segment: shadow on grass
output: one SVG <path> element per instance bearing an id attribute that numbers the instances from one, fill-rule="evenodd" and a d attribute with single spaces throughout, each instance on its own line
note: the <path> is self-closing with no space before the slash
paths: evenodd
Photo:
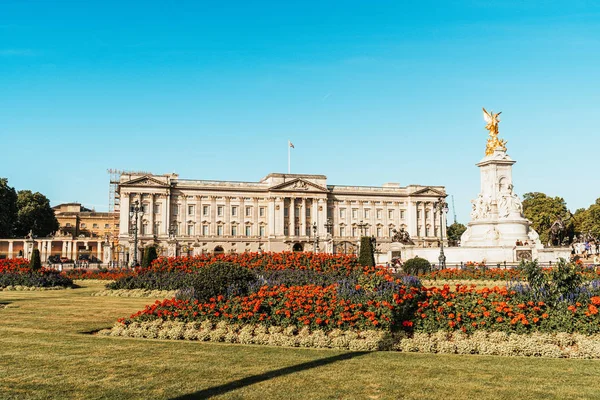
<path id="1" fill-rule="evenodd" d="M 370 353 L 371 352 L 351 352 L 307 362 L 279 369 L 244 378 L 221 385 L 202 390 L 197 392 L 173 398 L 172 400 L 180 400 L 203 399 L 219 395 L 261 382 L 275 378 L 310 369 L 326 365 L 333 363 L 350 359 Z"/>

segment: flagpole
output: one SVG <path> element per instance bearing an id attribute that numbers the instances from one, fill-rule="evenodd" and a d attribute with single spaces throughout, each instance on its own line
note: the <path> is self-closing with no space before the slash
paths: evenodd
<path id="1" fill-rule="evenodd" d="M 288 173 L 288 174 L 292 173 L 290 172 L 291 170 L 291 150 L 290 141 L 288 140 Z"/>

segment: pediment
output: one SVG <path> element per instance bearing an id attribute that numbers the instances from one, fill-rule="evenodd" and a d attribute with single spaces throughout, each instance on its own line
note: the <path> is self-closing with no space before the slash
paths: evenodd
<path id="1" fill-rule="evenodd" d="M 276 185 L 268 189 L 271 191 L 277 191 L 300 192 L 327 192 L 327 189 L 321 186 L 300 178 L 298 178 L 291 181 Z"/>
<path id="2" fill-rule="evenodd" d="M 124 182 L 120 183 L 120 186 L 129 186 L 150 187 L 157 187 L 164 188 L 169 187 L 169 185 L 156 179 L 149 176 L 145 176 L 137 178 Z"/>
<path id="3" fill-rule="evenodd" d="M 443 192 L 439 190 L 430 187 L 427 187 L 420 189 L 410 194 L 410 196 L 425 196 L 446 197 L 446 193 Z"/>

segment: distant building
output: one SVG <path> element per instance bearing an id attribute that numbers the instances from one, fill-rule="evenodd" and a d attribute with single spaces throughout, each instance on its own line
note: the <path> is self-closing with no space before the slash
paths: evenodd
<path id="1" fill-rule="evenodd" d="M 119 222 L 118 213 L 112 212 L 97 212 L 94 210 L 86 208 L 79 203 L 63 203 L 52 208 L 59 223 L 59 232 L 58 236 L 65 236 L 70 235 L 76 238 L 94 238 L 117 237 L 119 232 Z"/>
<path id="2" fill-rule="evenodd" d="M 119 242 L 125 257 L 133 254 L 135 221 L 131 214 L 131 207 L 137 202 L 143 211 L 137 222 L 139 261 L 142 247 L 155 244 L 163 255 L 258 251 L 317 251 L 333 253 L 355 253 L 360 235 L 373 236 L 377 239 L 377 252 L 388 253 L 394 230 L 406 230 L 417 247 L 439 246 L 440 219 L 434 205 L 439 198 L 446 196 L 444 186 L 409 185 L 404 187 L 397 183 L 391 183 L 380 186 L 362 186 L 328 185 L 326 175 L 312 175 L 272 173 L 257 182 L 214 181 L 180 179 L 178 175 L 122 174 L 118 188 L 120 207 L 120 223 Z M 445 218 L 442 227 L 445 236 Z"/>

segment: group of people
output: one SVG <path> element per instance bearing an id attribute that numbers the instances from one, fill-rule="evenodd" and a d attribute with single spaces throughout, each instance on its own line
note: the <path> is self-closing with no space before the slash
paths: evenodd
<path id="1" fill-rule="evenodd" d="M 580 241 L 572 243 L 571 248 L 571 259 L 584 259 L 593 258 L 593 264 L 596 266 L 600 266 L 600 241 L 596 240 L 589 240 L 585 241 Z"/>

